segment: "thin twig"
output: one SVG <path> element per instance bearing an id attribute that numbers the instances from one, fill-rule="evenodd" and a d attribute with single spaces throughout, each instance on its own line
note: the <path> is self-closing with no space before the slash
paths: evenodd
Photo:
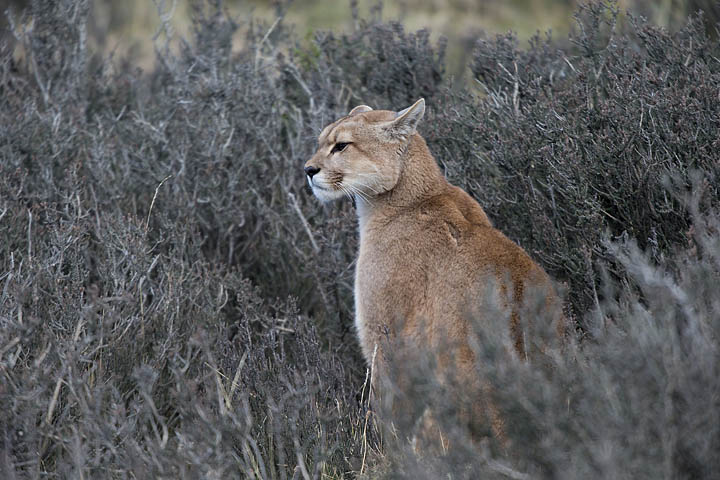
<path id="1" fill-rule="evenodd" d="M 292 202 L 292 206 L 300 218 L 301 222 L 309 237 L 314 250 L 317 254 L 321 251 L 315 240 L 314 236 L 306 219 L 298 205 L 296 198 L 293 193 L 288 191 L 287 193 Z"/>
<path id="2" fill-rule="evenodd" d="M 57 401 L 62 383 L 64 372 L 58 379 L 49 405 L 45 420 L 45 424 L 49 425 L 51 421 Z"/>
<path id="3" fill-rule="evenodd" d="M 514 80 L 513 101 L 514 112 L 516 117 L 518 117 L 520 112 L 519 105 L 519 90 L 518 69 L 517 62 L 514 62 L 515 72 Z"/>
<path id="4" fill-rule="evenodd" d="M 146 221 L 145 230 L 146 234 L 147 233 L 149 226 L 150 216 L 155 203 L 156 199 L 158 195 L 159 189 L 163 184 L 165 181 L 172 177 L 172 174 L 164 178 L 158 185 L 155 190 L 148 213 Z"/>
<path id="5" fill-rule="evenodd" d="M 363 428 L 362 460 L 361 465 L 360 474 L 363 474 L 365 466 L 368 447 L 367 438 L 367 429 L 369 416 L 371 415 L 371 411 L 369 409 L 365 416 L 365 420 Z M 377 344 L 375 344 L 370 367 L 366 373 L 366 384 L 370 379 L 370 386 L 368 394 L 368 406 L 372 393 L 372 376 L 374 373 L 375 362 L 377 351 Z M 364 393 L 365 385 L 363 385 L 363 395 Z M 362 401 L 362 394 L 361 396 L 361 403 Z"/>
<path id="6" fill-rule="evenodd" d="M 28 220 L 27 237 L 28 251 L 27 249 L 28 258 L 32 258 L 32 234 L 31 236 L 32 230 L 32 213 L 29 209 L 28 212 Z"/>
<path id="7" fill-rule="evenodd" d="M 248 351 L 245 351 L 239 362 L 235 375 L 233 379 L 230 387 L 229 398 L 231 399 L 239 383 L 239 377 L 248 355 Z M 227 406 L 230 407 L 230 405 Z"/>

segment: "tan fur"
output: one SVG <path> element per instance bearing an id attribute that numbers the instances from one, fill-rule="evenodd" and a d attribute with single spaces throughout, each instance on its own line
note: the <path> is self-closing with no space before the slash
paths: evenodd
<path id="1" fill-rule="evenodd" d="M 493 227 L 480 205 L 465 192 L 447 182 L 423 139 L 414 129 L 424 113 L 423 99 L 401 112 L 373 110 L 365 106 L 356 107 L 350 114 L 325 128 L 320 135 L 318 150 L 305 166 L 321 169 L 309 180 L 316 196 L 324 201 L 351 195 L 356 199 L 360 234 L 360 245 L 356 268 L 355 291 L 356 327 L 363 353 L 369 365 L 377 348 L 376 373 L 382 378 L 388 369 L 401 370 L 403 365 L 386 365 L 396 345 L 412 345 L 421 349 L 438 349 L 437 364 L 443 368 L 453 368 L 458 377 L 482 390 L 474 376 L 475 354 L 468 339 L 474 329 L 469 320 L 484 322 L 483 290 L 495 285 L 500 303 L 511 311 L 508 328 L 518 354 L 525 356 L 525 338 L 519 322 L 525 292 L 530 289 L 544 292 L 547 307 L 555 310 L 554 318 L 561 319 L 560 304 L 547 275 L 522 249 Z M 331 153 L 335 143 L 349 143 L 344 151 Z"/>

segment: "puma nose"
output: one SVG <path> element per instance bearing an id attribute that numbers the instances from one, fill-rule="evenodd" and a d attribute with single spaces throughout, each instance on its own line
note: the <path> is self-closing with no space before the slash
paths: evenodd
<path id="1" fill-rule="evenodd" d="M 312 166 L 305 166 L 304 170 L 308 177 L 312 178 L 312 177 L 320 171 L 320 168 L 319 168 Z"/>

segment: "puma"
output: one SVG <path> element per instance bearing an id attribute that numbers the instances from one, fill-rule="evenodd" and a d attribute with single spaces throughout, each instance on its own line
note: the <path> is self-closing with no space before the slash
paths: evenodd
<path id="1" fill-rule="evenodd" d="M 357 207 L 360 241 L 355 280 L 355 325 L 364 357 L 373 367 L 373 383 L 383 403 L 388 396 L 382 386 L 391 385 L 401 390 L 409 385 L 403 371 L 414 367 L 407 354 L 425 352 L 436 357 L 438 376 L 451 372 L 462 388 L 479 395 L 484 389 L 476 374 L 477 353 L 470 338 L 475 328 L 472 322 L 485 322 L 500 309 L 508 314 L 506 326 L 512 347 L 522 358 L 527 357 L 536 340 L 529 338 L 523 317 L 530 291 L 536 300 L 539 295 L 544 308 L 558 335 L 562 335 L 562 307 L 548 275 L 516 244 L 494 228 L 480 205 L 463 190 L 447 182 L 426 144 L 416 129 L 425 112 L 425 103 L 422 99 L 400 112 L 373 109 L 364 105 L 354 108 L 349 114 L 324 128 L 319 137 L 317 152 L 306 162 L 304 170 L 314 195 L 323 202 L 353 196 Z M 492 307 L 487 300 L 487 289 L 494 289 L 497 307 Z M 497 423 L 502 423 L 494 413 L 479 412 Z M 474 405 L 468 415 L 473 416 L 478 407 Z M 492 405 L 478 401 L 487 410 Z M 403 410 L 394 405 L 392 411 Z"/>

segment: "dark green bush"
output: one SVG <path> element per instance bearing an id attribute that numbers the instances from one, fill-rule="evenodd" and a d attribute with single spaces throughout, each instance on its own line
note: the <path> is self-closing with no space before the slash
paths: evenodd
<path id="1" fill-rule="evenodd" d="M 452 470 L 454 478 L 505 477 L 711 478 L 719 467 L 718 342 L 718 210 L 720 48 L 697 17 L 673 34 L 636 19 L 619 27 L 613 9 L 595 4 L 580 9 L 576 32 L 565 46 L 538 38 L 522 50 L 512 35 L 478 40 L 471 69 L 477 85 L 450 84 L 444 76 L 444 43 L 431 43 L 427 32 L 408 33 L 398 24 L 359 20 L 350 34 L 317 33 L 311 41 L 300 42 L 284 24 L 227 18 L 218 2 L 197 8 L 193 34 L 176 52 L 158 39 L 156 69 L 144 73 L 123 59 L 102 59 L 86 48 L 87 1 L 36 2 L 14 23 L 22 54 L 15 57 L 8 44 L 0 45 L 0 470 L 1 478 L 233 478 L 306 478 L 404 474 L 433 479 Z M 436 460 L 416 458 L 403 442 L 380 438 L 366 400 L 365 375 L 352 328 L 353 261 L 357 245 L 352 204 L 322 206 L 307 193 L 301 168 L 323 126 L 359 103 L 398 110 L 422 95 L 428 102 L 428 116 L 421 130 L 450 179 L 477 197 L 497 226 L 527 249 L 556 279 L 567 283 L 567 303 L 584 341 L 571 340 L 564 354 L 551 357 L 551 370 L 505 357 L 501 338 L 478 331 L 478 349 L 488 360 L 481 368 L 508 423 L 509 446 L 470 445 L 460 428 L 451 454 Z M 232 48 L 242 30 L 242 48 Z"/>

